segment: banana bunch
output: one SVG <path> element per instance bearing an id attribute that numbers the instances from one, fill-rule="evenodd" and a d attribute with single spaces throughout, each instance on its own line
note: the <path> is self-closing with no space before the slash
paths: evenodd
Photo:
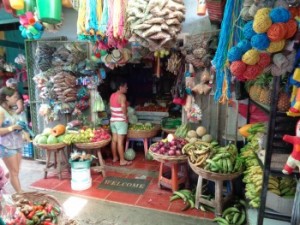
<path id="1" fill-rule="evenodd" d="M 247 138 L 248 141 L 250 141 L 254 138 L 256 134 L 261 133 L 266 133 L 266 128 L 264 123 L 257 123 L 253 125 L 246 131 L 250 134 Z"/>
<path id="2" fill-rule="evenodd" d="M 204 168 L 203 167 L 205 166 L 203 166 L 205 162 L 209 157 L 212 149 L 212 145 L 210 143 L 206 143 L 201 141 L 197 141 L 195 142 L 186 144 L 182 149 L 182 153 L 188 155 L 189 157 L 190 162 L 191 162 L 196 166 Z"/>
<path id="3" fill-rule="evenodd" d="M 63 142 L 69 145 L 69 144 L 76 143 L 86 143 L 90 142 L 90 140 L 93 136 L 93 134 L 88 131 L 86 132 L 81 132 L 76 134 L 70 133 L 72 134 L 66 134 L 64 138 Z"/>
<path id="4" fill-rule="evenodd" d="M 195 207 L 195 197 L 193 193 L 190 190 L 186 189 L 181 189 L 183 190 L 175 191 L 174 191 L 172 196 L 170 198 L 170 202 L 175 201 L 173 200 L 181 199 L 183 200 L 185 205 L 181 210 L 184 211 Z"/>
<path id="5" fill-rule="evenodd" d="M 282 177 L 279 181 L 279 186 L 280 196 L 288 197 L 289 196 L 294 196 L 296 192 L 297 181 L 293 178 L 289 177 Z"/>
<path id="6" fill-rule="evenodd" d="M 216 222 L 220 225 L 241 225 L 246 224 L 247 220 L 246 219 L 246 202 L 243 200 L 239 200 L 232 206 L 225 209 L 222 214 L 222 217 L 217 217 L 213 220 Z"/>

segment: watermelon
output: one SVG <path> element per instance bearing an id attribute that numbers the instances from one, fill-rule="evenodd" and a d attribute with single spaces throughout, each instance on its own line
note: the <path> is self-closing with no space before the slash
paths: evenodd
<path id="1" fill-rule="evenodd" d="M 46 135 L 47 136 L 51 134 L 52 129 L 50 128 L 45 128 L 42 133 L 42 135 Z"/>
<path id="2" fill-rule="evenodd" d="M 58 139 L 54 136 L 53 135 L 49 135 L 48 139 L 47 140 L 47 144 L 54 144 L 58 143 Z"/>
<path id="3" fill-rule="evenodd" d="M 64 134 L 61 135 L 57 137 L 58 141 L 58 143 L 63 143 L 63 141 L 66 135 Z"/>
<path id="4" fill-rule="evenodd" d="M 127 160 L 131 161 L 134 160 L 134 159 L 136 155 L 135 151 L 131 148 L 129 148 L 125 151 L 124 156 L 124 158 Z"/>
<path id="5" fill-rule="evenodd" d="M 150 161 L 153 160 L 153 155 L 148 151 L 146 155 L 146 159 Z"/>

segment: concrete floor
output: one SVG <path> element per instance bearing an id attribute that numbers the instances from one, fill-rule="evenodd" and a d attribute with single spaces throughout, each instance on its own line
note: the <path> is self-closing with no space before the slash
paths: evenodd
<path id="1" fill-rule="evenodd" d="M 154 210 L 135 207 L 104 201 L 87 198 L 83 198 L 62 193 L 54 192 L 46 192 L 56 197 L 59 201 L 63 205 L 68 216 L 77 220 L 82 225 L 126 225 L 193 225 L 197 224 L 206 225 L 212 225 L 217 223 L 207 220 L 203 220 L 193 217 L 181 216 L 174 214 L 162 212 Z M 21 177 L 22 188 L 26 191 L 37 191 L 29 187 L 33 182 L 43 178 L 43 172 L 44 164 L 36 161 L 28 160 L 23 160 L 22 162 L 20 178 Z M 8 193 L 14 193 L 12 188 L 9 183 L 5 188 Z"/>

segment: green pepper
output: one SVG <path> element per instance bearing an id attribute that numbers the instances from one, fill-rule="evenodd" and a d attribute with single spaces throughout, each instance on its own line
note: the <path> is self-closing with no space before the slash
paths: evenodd
<path id="1" fill-rule="evenodd" d="M 44 221 L 46 217 L 44 216 L 46 215 L 42 215 L 40 218 L 40 221 Z"/>
<path id="2" fill-rule="evenodd" d="M 54 217 L 52 221 L 53 224 L 57 224 L 58 220 L 57 217 Z"/>
<path id="3" fill-rule="evenodd" d="M 44 211 L 39 210 L 39 212 L 38 210 L 35 214 L 35 216 L 39 216 L 39 217 L 43 215 L 44 215 Z"/>
<path id="4" fill-rule="evenodd" d="M 26 225 L 34 225 L 34 221 L 32 220 L 28 220 L 27 218 L 26 223 Z"/>
<path id="5" fill-rule="evenodd" d="M 53 209 L 58 213 L 62 212 L 61 211 L 61 209 L 57 206 L 53 207 Z"/>

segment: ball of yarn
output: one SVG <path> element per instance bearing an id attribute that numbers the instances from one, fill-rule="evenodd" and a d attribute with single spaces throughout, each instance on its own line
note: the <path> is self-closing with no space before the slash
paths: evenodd
<path id="1" fill-rule="evenodd" d="M 237 47 L 241 49 L 243 53 L 244 55 L 244 53 L 252 48 L 250 41 L 249 41 L 245 39 L 243 40 L 239 42 L 238 41 Z"/>
<path id="2" fill-rule="evenodd" d="M 270 41 L 268 37 L 265 33 L 261 34 L 258 34 L 254 35 L 251 39 L 251 44 L 253 48 L 260 50 L 264 50 L 268 48 L 270 44 Z"/>
<path id="3" fill-rule="evenodd" d="M 260 53 L 260 59 L 257 64 L 262 68 L 266 68 L 270 63 L 271 62 L 271 58 L 269 54 L 265 53 Z"/>
<path id="4" fill-rule="evenodd" d="M 241 61 L 236 61 L 232 62 L 230 66 L 230 70 L 233 75 L 237 77 L 239 77 L 243 76 L 243 74 L 247 67 L 247 65 Z"/>
<path id="5" fill-rule="evenodd" d="M 259 52 L 256 50 L 254 49 L 250 49 L 252 50 L 248 50 L 242 57 L 242 61 L 248 65 L 254 65 L 258 62 L 260 58 L 259 56 Z"/>
<path id="6" fill-rule="evenodd" d="M 267 16 L 259 15 L 261 16 L 256 16 L 253 23 L 253 30 L 257 33 L 263 33 L 267 32 L 267 31 L 272 24 L 272 23 L 271 19 Z"/>
<path id="7" fill-rule="evenodd" d="M 280 51 L 284 48 L 285 44 L 285 40 L 283 38 L 283 40 L 275 42 L 270 42 L 270 46 L 267 49 L 268 52 L 271 53 L 279 52 Z"/>
<path id="8" fill-rule="evenodd" d="M 243 28 L 243 34 L 245 38 L 249 40 L 251 39 L 254 34 L 255 36 L 255 31 L 253 29 L 253 21 L 250 21 L 246 23 Z"/>
<path id="9" fill-rule="evenodd" d="M 297 31 L 298 25 L 295 19 L 291 19 L 286 23 L 287 33 L 286 31 L 285 39 L 288 39 L 294 36 Z"/>
<path id="10" fill-rule="evenodd" d="M 261 16 L 265 16 L 263 17 L 269 16 L 269 14 L 271 10 L 271 8 L 264 7 L 264 8 L 259 9 L 256 13 L 254 18 Z"/>
<path id="11" fill-rule="evenodd" d="M 267 32 L 267 35 L 271 41 L 279 41 L 285 38 L 287 32 L 287 28 L 285 23 L 275 23 L 271 25 Z"/>
<path id="12" fill-rule="evenodd" d="M 244 73 L 243 74 L 244 78 L 246 78 L 248 80 L 253 80 L 261 73 L 263 69 L 258 65 L 248 65 Z"/>
<path id="13" fill-rule="evenodd" d="M 242 50 L 236 46 L 232 47 L 228 52 L 227 57 L 230 62 L 236 61 L 241 59 L 243 54 Z"/>
<path id="14" fill-rule="evenodd" d="M 276 7 L 271 10 L 270 14 L 269 14 L 271 19 L 273 23 L 277 23 L 281 22 L 285 23 L 286 22 L 291 18 L 291 14 L 290 13 L 286 8 L 282 7 Z"/>

